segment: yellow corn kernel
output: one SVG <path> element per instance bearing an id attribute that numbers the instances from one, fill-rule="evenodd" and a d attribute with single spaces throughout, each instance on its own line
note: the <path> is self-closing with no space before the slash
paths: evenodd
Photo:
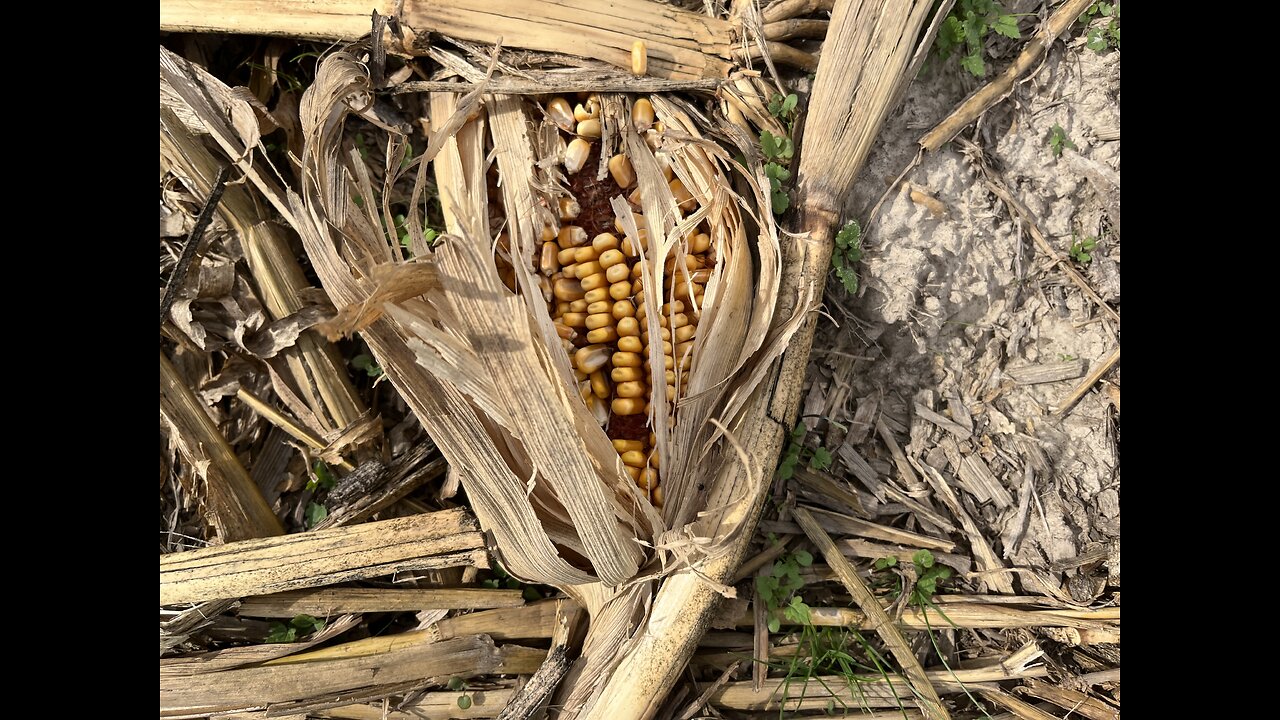
<path id="1" fill-rule="evenodd" d="M 640 327 L 636 317 L 623 317 L 617 321 L 616 327 L 620 336 L 627 337 L 640 336 Z"/>
<path id="2" fill-rule="evenodd" d="M 593 246 L 589 245 L 584 245 L 574 248 L 574 263 L 580 263 L 589 262 L 597 259 L 598 255 Z"/>
<path id="3" fill-rule="evenodd" d="M 697 205 L 695 198 L 692 194 L 678 178 L 669 182 L 669 187 L 681 211 L 688 213 L 692 211 Z"/>
<path id="4" fill-rule="evenodd" d="M 594 330 L 606 327 L 613 327 L 614 321 L 611 314 L 607 313 L 591 314 L 586 315 L 584 325 L 589 330 Z"/>
<path id="5" fill-rule="evenodd" d="M 614 413 L 618 415 L 632 415 L 642 413 L 645 409 L 646 403 L 643 398 L 635 397 L 630 398 L 618 397 L 612 401 L 611 406 Z"/>
<path id="6" fill-rule="evenodd" d="M 646 467 L 639 473 L 639 477 L 635 478 L 635 481 L 640 488 L 646 490 L 657 490 L 658 480 L 657 472 L 652 468 Z"/>
<path id="7" fill-rule="evenodd" d="M 683 343 L 691 340 L 695 337 L 696 329 L 696 325 L 690 324 L 676 328 L 674 336 L 677 343 Z"/>
<path id="8" fill-rule="evenodd" d="M 585 165 L 590 151 L 590 143 L 586 140 L 580 137 L 574 139 L 568 143 L 565 152 L 565 168 L 567 173 L 571 175 L 581 171 Z"/>
<path id="9" fill-rule="evenodd" d="M 591 261 L 578 263 L 576 269 L 576 277 L 581 280 L 593 275 L 601 274 L 603 270 L 598 261 L 593 260 Z"/>
<path id="10" fill-rule="evenodd" d="M 624 469 L 634 482 L 638 482 L 643 468 L 628 466 L 624 465 Z"/>
<path id="11" fill-rule="evenodd" d="M 611 372 L 611 379 L 615 382 L 625 382 L 643 380 L 643 372 L 640 368 L 634 367 L 614 367 Z"/>
<path id="12" fill-rule="evenodd" d="M 610 360 L 610 349 L 602 345 L 589 345 L 578 350 L 575 354 L 575 366 L 581 372 L 589 374 L 604 367 Z"/>
<path id="13" fill-rule="evenodd" d="M 592 248 L 602 255 L 609 250 L 617 249 L 620 245 L 619 239 L 614 235 L 610 233 L 601 233 L 592 240 Z"/>
<path id="14" fill-rule="evenodd" d="M 619 264 L 625 263 L 625 256 L 619 249 L 609 249 L 599 255 L 598 260 L 601 266 L 607 269 Z"/>
<path id="15" fill-rule="evenodd" d="M 599 289 L 607 291 L 608 281 L 604 273 L 597 273 L 585 278 L 581 281 L 584 289 L 589 292 Z"/>
<path id="16" fill-rule="evenodd" d="M 657 508 L 662 508 L 664 504 L 664 500 L 663 489 L 661 485 L 652 488 L 650 492 L 652 501 Z"/>
<path id="17" fill-rule="evenodd" d="M 588 304 L 585 311 L 590 315 L 602 313 L 611 313 L 613 302 L 607 301 L 599 301 Z"/>
<path id="18" fill-rule="evenodd" d="M 636 175 L 634 170 L 630 161 L 625 155 L 620 153 L 610 158 L 608 165 L 608 169 L 612 177 L 619 187 L 626 189 L 636 182 Z"/>
<path id="19" fill-rule="evenodd" d="M 632 44 L 631 53 L 631 70 L 634 75 L 639 76 L 644 76 L 647 72 L 647 46 L 643 40 L 637 40 Z"/>
<path id="20" fill-rule="evenodd" d="M 573 111 L 573 115 L 576 121 L 580 123 L 586 120 L 599 117 L 599 108 L 597 104 L 593 103 L 588 103 L 588 105 L 580 104 L 576 105 Z"/>
<path id="21" fill-rule="evenodd" d="M 580 246 L 587 241 L 586 231 L 582 227 L 571 225 L 566 225 L 561 228 L 557 237 L 560 247 L 564 248 Z"/>
<path id="22" fill-rule="evenodd" d="M 576 134 L 583 138 L 588 138 L 597 139 L 601 137 L 601 124 L 599 119 L 595 118 L 591 118 L 579 122 L 577 126 Z"/>
<path id="23" fill-rule="evenodd" d="M 642 468 L 646 466 L 647 459 L 644 453 L 640 451 L 629 451 L 621 454 L 622 462 L 626 465 L 631 467 Z"/>
<path id="24" fill-rule="evenodd" d="M 625 300 L 631 297 L 631 283 L 627 282 L 615 282 L 609 286 L 608 296 L 613 299 L 619 301 Z"/>
<path id="25" fill-rule="evenodd" d="M 548 276 L 553 274 L 560 269 L 560 263 L 557 256 L 557 246 L 553 243 L 548 242 L 543 244 L 541 250 L 539 266 L 540 272 Z"/>
<path id="26" fill-rule="evenodd" d="M 572 301 L 569 308 L 570 312 L 584 313 L 589 305 L 585 298 Z"/>
<path id="27" fill-rule="evenodd" d="M 600 287 L 602 288 L 587 289 L 584 295 L 584 299 L 588 304 L 604 300 L 609 297 L 607 289 Z"/>
<path id="28" fill-rule="evenodd" d="M 559 127 L 566 132 L 572 132 L 575 126 L 575 121 L 573 113 L 567 100 L 562 97 L 556 97 L 547 103 L 546 109 L 551 120 Z"/>
<path id="29" fill-rule="evenodd" d="M 690 242 L 690 252 L 699 254 L 707 252 L 711 245 L 711 240 L 710 235 L 703 233 L 699 233 L 694 235 Z"/>
<path id="30" fill-rule="evenodd" d="M 602 370 L 598 370 L 590 374 L 590 382 L 592 390 L 595 396 L 601 399 L 608 399 L 611 391 L 610 384 Z"/>
<path id="31" fill-rule="evenodd" d="M 636 313 L 634 304 L 627 300 L 613 302 L 611 309 L 611 313 L 614 318 L 620 320 L 624 318 L 633 318 Z"/>
<path id="32" fill-rule="evenodd" d="M 586 316 L 584 313 L 574 312 L 567 312 L 562 317 L 562 322 L 566 325 L 572 328 L 581 328 L 585 327 L 586 321 Z"/>
<path id="33" fill-rule="evenodd" d="M 618 337 L 618 348 L 620 352 L 631 353 L 642 353 L 645 349 L 645 345 L 639 337 L 634 336 Z"/>
<path id="34" fill-rule="evenodd" d="M 641 355 L 635 352 L 621 352 L 613 353 L 611 360 L 613 367 L 617 368 L 622 367 L 640 368 L 643 362 Z"/>
<path id="35" fill-rule="evenodd" d="M 616 439 L 612 441 L 613 447 L 619 454 L 630 451 L 641 451 L 645 448 L 643 442 L 638 440 L 632 440 Z"/>
<path id="36" fill-rule="evenodd" d="M 558 200 L 559 218 L 562 220 L 571 220 L 577 218 L 581 211 L 581 206 L 579 202 L 572 197 L 560 197 Z"/>
<path id="37" fill-rule="evenodd" d="M 633 125 L 638 133 L 644 133 L 652 126 L 654 119 L 654 110 L 652 104 L 648 98 L 640 98 L 633 103 L 632 110 L 632 115 Z"/>
<path id="38" fill-rule="evenodd" d="M 553 285 L 553 294 L 557 300 L 568 302 L 582 298 L 585 292 L 582 287 L 580 282 L 575 279 L 563 278 L 555 281 Z"/>
<path id="39" fill-rule="evenodd" d="M 566 266 L 575 263 L 576 248 L 570 247 L 558 250 L 557 255 L 557 260 L 561 266 Z"/>
<path id="40" fill-rule="evenodd" d="M 611 326 L 605 326 L 588 332 L 587 337 L 588 342 L 595 343 L 609 343 L 618 340 L 618 332 Z"/>

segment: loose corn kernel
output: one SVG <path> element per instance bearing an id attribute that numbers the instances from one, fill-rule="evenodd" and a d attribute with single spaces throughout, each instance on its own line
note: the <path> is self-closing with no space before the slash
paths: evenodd
<path id="1" fill-rule="evenodd" d="M 651 102 L 646 98 L 640 98 L 633 103 L 632 110 L 632 115 L 633 125 L 638 133 L 643 133 L 650 129 L 654 121 L 654 110 Z"/>
<path id="2" fill-rule="evenodd" d="M 539 269 L 542 274 L 548 276 L 552 275 L 560 269 L 560 264 L 557 255 L 557 246 L 553 243 L 543 243 L 541 251 L 539 265 Z"/>
<path id="3" fill-rule="evenodd" d="M 572 220 L 578 217 L 581 212 L 581 205 L 577 200 L 571 197 L 562 197 L 558 199 L 559 218 L 562 220 Z"/>
<path id="4" fill-rule="evenodd" d="M 586 140 L 580 137 L 569 142 L 565 152 L 565 166 L 566 170 L 570 175 L 578 173 L 585 165 L 588 156 L 590 152 L 590 143 Z"/>
<path id="5" fill-rule="evenodd" d="M 636 182 L 636 174 L 629 159 L 623 154 L 617 154 L 610 159 L 608 163 L 608 169 L 612 177 L 619 187 L 626 189 Z"/>
<path id="6" fill-rule="evenodd" d="M 583 228 L 573 225 L 566 225 L 561 228 L 558 234 L 558 244 L 563 248 L 579 246 L 586 242 L 587 238 L 586 232 Z"/>
<path id="7" fill-rule="evenodd" d="M 631 70 L 634 75 L 639 76 L 644 76 L 647 72 L 647 46 L 643 40 L 638 40 L 633 43 L 631 50 Z"/>
<path id="8" fill-rule="evenodd" d="M 551 119 L 558 127 L 566 132 L 573 132 L 576 122 L 568 101 L 561 97 L 557 97 L 548 102 L 546 107 L 548 115 Z"/>
<path id="9" fill-rule="evenodd" d="M 597 139 L 601 137 L 601 124 L 598 118 L 591 118 L 579 122 L 577 126 L 577 134 L 584 138 L 588 138 Z"/>

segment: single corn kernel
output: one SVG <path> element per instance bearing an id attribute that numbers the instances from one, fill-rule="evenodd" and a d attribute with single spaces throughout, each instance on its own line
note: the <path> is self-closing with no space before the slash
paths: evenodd
<path id="1" fill-rule="evenodd" d="M 592 259 L 591 261 L 578 263 L 576 269 L 576 278 L 583 280 L 593 275 L 597 275 L 603 273 L 603 269 L 598 261 Z"/>
<path id="2" fill-rule="evenodd" d="M 632 110 L 632 115 L 633 125 L 638 133 L 643 133 L 650 129 L 654 121 L 654 110 L 652 104 L 648 98 L 640 98 L 633 103 Z"/>
<path id="3" fill-rule="evenodd" d="M 616 236 L 610 233 L 603 233 L 596 236 L 592 241 L 592 247 L 603 256 L 607 251 L 619 248 L 620 242 Z"/>
<path id="4" fill-rule="evenodd" d="M 611 283 L 617 283 L 628 279 L 630 272 L 625 264 L 618 264 L 607 268 L 606 273 L 607 280 Z"/>
<path id="5" fill-rule="evenodd" d="M 589 374 L 604 367 L 610 360 L 610 349 L 602 345 L 593 345 L 581 348 L 575 353 L 574 362 L 577 369 L 581 372 Z"/>
<path id="6" fill-rule="evenodd" d="M 631 50 L 631 70 L 634 75 L 639 76 L 644 76 L 647 72 L 647 46 L 643 40 L 638 40 L 633 43 Z"/>
<path id="7" fill-rule="evenodd" d="M 574 257 L 573 259 L 575 263 L 583 263 L 592 261 L 598 259 L 598 253 L 592 245 L 583 245 L 574 249 Z"/>
<path id="8" fill-rule="evenodd" d="M 565 152 L 565 166 L 566 170 L 570 175 L 578 173 L 585 165 L 588 156 L 590 152 L 590 143 L 586 140 L 580 137 L 569 142 Z"/>
<path id="9" fill-rule="evenodd" d="M 613 302 L 607 301 L 599 301 L 588 304 L 586 311 L 589 315 L 593 315 L 602 313 L 611 314 Z"/>
<path id="10" fill-rule="evenodd" d="M 658 478 L 656 471 L 652 468 L 645 467 L 641 472 L 635 481 L 640 488 L 646 490 L 657 490 Z"/>
<path id="11" fill-rule="evenodd" d="M 692 211 L 697 205 L 695 198 L 692 194 L 678 178 L 669 182 L 669 187 L 681 211 L 687 213 Z"/>
<path id="12" fill-rule="evenodd" d="M 704 253 L 711 247 L 711 240 L 710 235 L 703 233 L 697 233 L 692 239 L 690 243 L 690 252 L 695 253 Z"/>
<path id="13" fill-rule="evenodd" d="M 585 293 L 584 298 L 588 304 L 608 299 L 608 290 L 602 287 L 600 288 L 588 289 Z"/>
<path id="14" fill-rule="evenodd" d="M 562 322 L 572 328 L 583 328 L 586 324 L 586 316 L 584 313 L 576 312 L 567 312 L 562 317 Z"/>
<path id="15" fill-rule="evenodd" d="M 621 454 L 622 463 L 627 466 L 639 468 L 644 468 L 647 463 L 646 455 L 641 451 L 628 451 Z"/>
<path id="16" fill-rule="evenodd" d="M 644 352 L 645 345 L 639 337 L 635 336 L 627 336 L 618 338 L 618 348 L 620 352 L 631 353 L 639 353 Z"/>
<path id="17" fill-rule="evenodd" d="M 614 321 L 610 313 L 602 313 L 598 314 L 586 314 L 584 324 L 588 330 L 594 330 L 607 327 L 613 327 Z"/>
<path id="18" fill-rule="evenodd" d="M 628 188 L 636 182 L 636 175 L 634 170 L 630 161 L 625 155 L 620 153 L 609 159 L 608 166 L 609 172 L 619 187 L 624 189 Z"/>
<path id="19" fill-rule="evenodd" d="M 595 118 L 580 121 L 577 126 L 577 134 L 582 138 L 586 138 L 597 139 L 601 137 L 602 126 L 599 119 Z"/>
<path id="20" fill-rule="evenodd" d="M 618 320 L 629 318 L 634 318 L 636 311 L 633 303 L 626 300 L 621 300 L 613 303 L 611 307 L 611 313 L 614 318 Z"/>
<path id="21" fill-rule="evenodd" d="M 562 197 L 558 199 L 559 217 L 562 220 L 572 220 L 578 217 L 581 212 L 581 205 L 574 197 Z"/>
<path id="22" fill-rule="evenodd" d="M 615 282 L 609 286 L 608 295 L 613 299 L 619 301 L 625 300 L 631 297 L 631 282 Z"/>
<path id="23" fill-rule="evenodd" d="M 640 335 L 640 329 L 638 321 L 635 317 L 625 317 L 618 320 L 616 325 L 619 335 L 625 337 L 634 337 Z"/>
<path id="24" fill-rule="evenodd" d="M 566 266 L 576 262 L 576 248 L 571 246 L 558 251 L 557 256 L 558 261 L 561 266 Z"/>
<path id="25" fill-rule="evenodd" d="M 613 342 L 619 339 L 617 331 L 611 326 L 606 326 L 588 332 L 587 337 L 588 342 L 595 343 L 608 343 Z"/>
<path id="26" fill-rule="evenodd" d="M 561 129 L 570 134 L 574 130 L 576 122 L 571 108 L 567 100 L 562 97 L 556 97 L 547 103 L 547 109 L 548 115 L 555 124 Z"/>
<path id="27" fill-rule="evenodd" d="M 585 312 L 589 304 L 585 299 L 579 299 L 571 302 L 569 309 L 572 312 L 581 313 Z"/>
<path id="28" fill-rule="evenodd" d="M 540 256 L 539 269 L 542 274 L 547 275 L 552 275 L 560 269 L 560 263 L 558 259 L 557 246 L 553 243 L 543 243 Z"/>
<path id="29" fill-rule="evenodd" d="M 625 382 L 638 381 L 643 379 L 643 372 L 640 368 L 634 367 L 616 367 L 611 370 L 611 379 L 615 382 Z"/>
<path id="30" fill-rule="evenodd" d="M 573 113 L 575 119 L 578 123 L 591 119 L 599 117 L 599 108 L 597 103 L 588 103 L 588 105 L 579 104 L 574 108 Z"/>
<path id="31" fill-rule="evenodd" d="M 598 272 L 581 280 L 583 289 L 589 292 L 596 290 L 603 290 L 607 292 L 608 280 L 604 273 Z"/>
<path id="32" fill-rule="evenodd" d="M 563 248 L 579 246 L 586 242 L 587 238 L 586 232 L 583 228 L 573 225 L 566 225 L 559 230 L 558 237 L 559 246 Z"/>
<path id="33" fill-rule="evenodd" d="M 602 370 L 598 370 L 590 375 L 590 381 L 592 390 L 596 397 L 602 399 L 608 399 L 611 391 L 610 384 Z"/>
<path id="34" fill-rule="evenodd" d="M 629 451 L 642 451 L 644 448 L 643 441 L 637 440 L 616 439 L 611 441 L 614 448 L 619 454 Z"/>
<path id="35" fill-rule="evenodd" d="M 638 368 L 642 366 L 643 362 L 642 357 L 636 352 L 618 352 L 613 354 L 611 360 L 613 367 L 617 368 L 622 367 L 629 367 Z"/>
<path id="36" fill-rule="evenodd" d="M 553 283 L 553 294 L 557 300 L 568 302 L 582 298 L 585 292 L 582 287 L 581 283 L 577 280 L 563 278 Z"/>
<path id="37" fill-rule="evenodd" d="M 614 413 L 618 415 L 633 415 L 641 413 L 645 410 L 646 401 L 642 398 L 638 397 L 618 397 L 613 400 L 611 405 Z"/>

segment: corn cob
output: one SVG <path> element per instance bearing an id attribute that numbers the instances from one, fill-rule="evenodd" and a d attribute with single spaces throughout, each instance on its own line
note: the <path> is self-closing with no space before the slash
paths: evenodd
<path id="1" fill-rule="evenodd" d="M 665 281 L 658 301 L 644 297 L 641 254 L 648 246 L 635 169 L 623 152 L 610 157 L 604 178 L 597 177 L 601 151 L 600 98 L 592 93 L 572 100 L 559 95 L 542 102 L 544 116 L 558 128 L 565 145 L 563 164 L 569 194 L 556 202 L 559 227 L 545 226 L 533 262 L 555 327 L 574 370 L 580 396 L 609 436 L 629 475 L 657 506 L 662 506 L 661 463 L 648 422 L 653 413 L 651 382 L 654 358 L 649 357 L 651 337 L 646 319 L 656 309 L 659 313 L 661 358 L 666 384 L 667 407 L 656 409 L 673 417 L 676 400 L 684 394 L 694 362 L 693 351 L 706 283 L 715 265 L 713 242 L 705 222 L 690 234 L 685 244 L 676 243 L 664 261 Z M 632 103 L 631 122 L 652 149 L 660 145 L 665 127 L 656 120 L 651 101 L 641 96 Z M 668 165 L 659 164 L 683 218 L 697 208 L 697 201 Z M 612 199 L 623 195 L 635 211 L 638 237 L 628 235 L 611 207 Z M 504 254 L 499 240 L 499 258 Z"/>

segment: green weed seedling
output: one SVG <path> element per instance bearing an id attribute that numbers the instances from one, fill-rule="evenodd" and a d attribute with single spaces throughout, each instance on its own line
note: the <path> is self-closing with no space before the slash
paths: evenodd
<path id="1" fill-rule="evenodd" d="M 291 643 L 297 641 L 300 631 L 303 635 L 321 631 L 326 625 L 326 621 L 314 617 L 306 614 L 300 614 L 291 619 L 288 624 L 280 622 L 272 622 L 269 627 L 269 633 L 266 639 L 266 643 Z"/>
<path id="2" fill-rule="evenodd" d="M 847 223 L 836 235 L 831 261 L 832 267 L 847 292 L 852 295 L 856 293 L 859 286 L 858 279 L 854 266 L 862 259 L 861 236 L 861 228 L 855 219 Z"/>
<path id="3" fill-rule="evenodd" d="M 377 378 L 383 375 L 383 370 L 369 354 L 362 353 L 357 355 L 351 359 L 350 363 L 354 368 L 364 371 L 369 378 Z"/>
<path id="4" fill-rule="evenodd" d="M 469 709 L 472 705 L 472 698 L 465 692 L 467 683 L 460 677 L 454 676 L 449 679 L 448 684 L 448 688 L 452 691 L 461 692 L 456 702 L 459 708 L 463 710 Z"/>
<path id="5" fill-rule="evenodd" d="M 304 511 L 304 525 L 306 529 L 310 529 L 314 527 L 327 517 L 328 511 L 325 506 L 313 501 L 308 503 Z"/>
<path id="6" fill-rule="evenodd" d="M 1055 157 L 1061 157 L 1065 149 L 1079 150 L 1073 141 L 1067 136 L 1065 131 L 1060 124 L 1055 123 L 1051 130 L 1048 142 L 1049 147 Z"/>
<path id="7" fill-rule="evenodd" d="M 313 477 L 308 482 L 306 489 L 313 492 L 321 489 L 326 490 L 332 489 L 336 484 L 336 479 L 333 475 L 331 470 L 323 460 L 317 460 L 313 467 Z"/>
<path id="8" fill-rule="evenodd" d="M 1092 236 L 1080 239 L 1074 235 L 1075 239 L 1071 247 L 1070 252 L 1071 257 L 1079 263 L 1083 265 L 1088 265 L 1092 259 L 1092 252 L 1097 248 L 1097 238 Z"/>
<path id="9" fill-rule="evenodd" d="M 958 0 L 940 28 L 935 43 L 935 50 L 940 60 L 945 62 L 956 54 L 960 56 L 960 66 L 978 78 L 986 77 L 988 70 L 983 54 L 986 37 L 993 31 L 1000 35 L 1013 39 L 1021 38 L 1016 16 L 1007 12 L 1001 5 L 993 0 Z"/>

